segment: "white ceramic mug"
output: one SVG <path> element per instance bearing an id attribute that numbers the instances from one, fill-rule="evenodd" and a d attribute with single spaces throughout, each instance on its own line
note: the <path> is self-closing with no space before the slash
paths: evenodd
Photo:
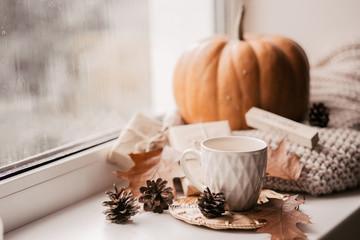
<path id="1" fill-rule="evenodd" d="M 233 211 L 243 211 L 248 209 L 255 205 L 258 199 L 266 173 L 267 155 L 267 145 L 264 141 L 255 138 L 239 136 L 229 136 L 225 137 L 207 138 L 200 143 L 201 151 L 193 149 L 188 149 L 183 152 L 180 163 L 185 174 L 192 184 L 202 192 L 205 187 L 209 187 L 212 192 L 220 192 L 224 193 L 229 208 Z M 192 154 L 200 161 L 204 178 L 205 186 L 192 176 L 187 167 L 186 162 L 187 156 Z"/>

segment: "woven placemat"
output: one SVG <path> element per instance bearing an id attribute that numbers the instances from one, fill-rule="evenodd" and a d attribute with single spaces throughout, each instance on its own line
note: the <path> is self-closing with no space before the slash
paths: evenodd
<path id="1" fill-rule="evenodd" d="M 186 222 L 190 224 L 208 227 L 214 229 L 246 229 L 244 230 L 256 229 L 262 227 L 265 223 L 260 222 L 252 219 L 246 216 L 246 213 L 234 212 L 226 211 L 221 217 L 215 218 L 210 219 L 203 216 L 200 211 L 197 205 L 183 204 L 174 204 L 169 207 L 170 214 L 176 218 Z"/>
<path id="2" fill-rule="evenodd" d="M 197 197 L 185 197 L 177 200 L 169 207 L 169 211 L 172 216 L 185 222 L 194 225 L 204 226 L 209 228 L 216 229 L 233 229 L 252 230 L 257 229 L 265 225 L 267 223 L 262 220 L 258 220 L 248 217 L 251 211 L 238 212 L 226 211 L 221 217 L 213 218 L 209 219 L 202 215 L 197 205 Z M 266 202 L 267 197 L 282 199 L 286 199 L 288 195 L 279 194 L 271 190 L 263 190 L 259 197 L 258 204 Z"/>

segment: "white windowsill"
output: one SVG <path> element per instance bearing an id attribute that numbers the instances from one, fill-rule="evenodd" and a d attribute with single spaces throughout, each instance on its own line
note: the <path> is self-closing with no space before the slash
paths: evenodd
<path id="1" fill-rule="evenodd" d="M 190 225 L 174 218 L 167 212 L 163 214 L 145 213 L 139 214 L 135 216 L 126 224 L 113 224 L 105 220 L 105 216 L 102 212 L 105 208 L 100 204 L 108 198 L 102 191 L 84 200 L 15 230 L 5 235 L 6 240 L 18 239 L 16 240 L 35 239 L 40 240 L 45 239 L 120 239 L 157 239 L 155 240 L 171 239 L 270 239 L 270 235 L 248 231 L 222 231 L 212 230 L 207 228 Z M 299 226 L 304 233 L 308 235 L 309 239 L 338 239 L 340 235 L 344 239 L 358 239 L 360 232 L 358 225 L 360 216 L 360 189 L 353 190 L 323 197 L 316 197 L 306 196 L 306 203 L 300 206 L 301 211 L 309 215 L 313 224 L 306 225 L 302 224 Z M 346 223 L 345 227 L 342 223 Z"/>

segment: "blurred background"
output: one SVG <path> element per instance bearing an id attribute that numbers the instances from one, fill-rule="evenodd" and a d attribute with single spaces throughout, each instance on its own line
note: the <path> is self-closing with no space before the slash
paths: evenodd
<path id="1" fill-rule="evenodd" d="M 78 141 L 89 136 L 103 132 L 122 124 L 129 118 L 134 110 L 145 111 L 150 108 L 149 53 L 149 31 L 148 20 L 149 14 L 147 1 L 135 1 L 61 0 L 51 1 L 1 0 L 0 5 L 0 144 L 0 165 L 4 166 L 60 146 Z"/>
<path id="2" fill-rule="evenodd" d="M 359 40 L 360 2 L 356 0 L 292 0 L 250 0 L 246 1 L 228 0 L 106 0 L 39 0 L 35 1 L 21 0 L 0 0 L 0 170 L 4 171 L 15 164 L 52 151 L 63 146 L 68 146 L 108 132 L 117 134 L 133 113 L 138 111 L 154 117 L 176 108 L 173 97 L 172 86 L 173 71 L 177 60 L 182 52 L 194 42 L 217 33 L 234 34 L 236 14 L 242 3 L 246 3 L 245 32 L 269 33 L 286 36 L 296 41 L 305 49 L 311 64 L 314 64 L 331 50 L 347 42 Z"/>

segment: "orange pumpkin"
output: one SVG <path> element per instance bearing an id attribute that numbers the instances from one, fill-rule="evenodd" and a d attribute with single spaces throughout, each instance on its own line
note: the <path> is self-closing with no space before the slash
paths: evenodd
<path id="1" fill-rule="evenodd" d="M 309 96 L 309 63 L 303 50 L 296 42 L 284 37 L 272 35 L 247 34 L 243 35 L 242 30 L 243 16 L 239 22 L 239 39 L 231 40 L 228 36 L 218 35 L 201 41 L 185 51 L 178 61 L 175 70 L 173 83 L 175 100 L 180 114 L 187 123 L 194 123 L 224 120 L 228 120 L 232 129 L 243 129 L 247 128 L 244 115 L 253 105 L 263 109 L 297 121 L 301 120 L 307 111 Z"/>

